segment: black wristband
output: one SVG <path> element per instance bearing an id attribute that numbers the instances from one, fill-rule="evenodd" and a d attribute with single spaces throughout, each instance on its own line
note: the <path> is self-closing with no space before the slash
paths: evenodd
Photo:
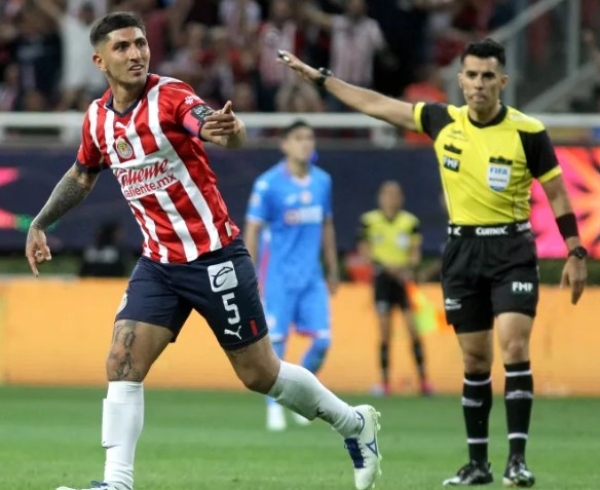
<path id="1" fill-rule="evenodd" d="M 578 237 L 578 227 L 576 218 L 574 213 L 569 213 L 564 215 L 563 215 L 556 218 L 556 222 L 560 233 L 565 240 L 572 237 Z"/>
<path id="2" fill-rule="evenodd" d="M 333 76 L 333 72 L 329 69 L 320 67 L 318 70 L 321 75 L 320 77 L 314 80 L 314 83 L 319 87 L 323 87 L 327 77 L 332 76 Z"/>

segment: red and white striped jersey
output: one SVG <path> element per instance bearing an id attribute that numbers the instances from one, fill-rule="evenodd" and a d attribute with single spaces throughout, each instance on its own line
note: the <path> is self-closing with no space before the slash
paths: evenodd
<path id="1" fill-rule="evenodd" d="M 185 116 L 195 107 L 204 103 L 188 85 L 178 80 L 150 74 L 144 92 L 133 108 L 123 115 L 112 110 L 112 95 L 110 90 L 91 104 L 85 116 L 82 131 L 82 142 L 77 157 L 77 164 L 83 171 L 96 172 L 109 167 L 120 184 L 122 192 L 144 236 L 143 256 L 164 263 L 186 263 L 194 260 L 202 254 L 219 249 L 227 245 L 239 234 L 239 230 L 229 217 L 226 206 L 217 187 L 215 175 L 211 169 L 202 141 L 188 132 L 183 123 Z"/>

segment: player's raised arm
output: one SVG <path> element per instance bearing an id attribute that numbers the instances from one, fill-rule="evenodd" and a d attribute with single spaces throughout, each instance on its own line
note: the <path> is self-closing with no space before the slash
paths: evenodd
<path id="1" fill-rule="evenodd" d="M 379 119 L 408 130 L 417 130 L 413 114 L 413 108 L 412 104 L 389 97 L 373 91 L 349 84 L 335 77 L 330 71 L 323 69 L 317 69 L 308 65 L 289 52 L 283 50 L 278 53 L 280 62 L 291 68 L 306 80 L 323 87 L 331 94 L 350 107 L 369 116 Z"/>
<path id="2" fill-rule="evenodd" d="M 37 265 L 51 259 L 51 254 L 46 242 L 45 230 L 86 198 L 97 180 L 98 174 L 84 171 L 75 163 L 57 184 L 47 202 L 33 221 L 28 232 L 26 244 L 26 255 L 33 273 L 38 276 Z"/>

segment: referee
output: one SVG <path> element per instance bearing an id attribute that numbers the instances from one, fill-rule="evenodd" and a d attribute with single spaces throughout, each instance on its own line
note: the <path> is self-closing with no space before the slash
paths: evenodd
<path id="1" fill-rule="evenodd" d="M 562 275 L 562 284 L 570 286 L 572 304 L 577 303 L 583 291 L 587 274 L 585 258 L 587 253 L 580 243 L 577 224 L 552 145 L 542 123 L 502 103 L 499 96 L 509 80 L 504 70 L 505 54 L 503 47 L 490 39 L 468 44 L 461 56 L 462 65 L 458 80 L 466 102 L 466 106 L 420 103 L 414 105 L 348 84 L 334 77 L 330 70 L 310 68 L 288 52 L 280 52 L 281 61 L 349 106 L 363 113 L 409 130 L 424 132 L 433 139 L 450 217 L 449 238 L 443 257 L 442 283 L 447 321 L 454 326 L 462 352 L 464 372 L 462 401 L 470 461 L 454 476 L 444 481 L 444 485 L 474 485 L 490 483 L 493 479 L 488 457 L 488 421 L 492 403 L 491 370 L 493 355 L 493 326 L 495 321 L 506 375 L 505 401 L 509 446 L 509 454 L 503 477 L 506 486 L 531 487 L 536 480 L 525 464 L 525 455 L 533 397 L 533 384 L 529 353 L 529 342 L 538 299 L 539 282 L 535 242 L 529 222 L 530 210 L 530 193 L 533 177 L 541 183 L 554 214 L 558 228 L 565 241 L 567 258 Z"/>
<path id="2" fill-rule="evenodd" d="M 380 330 L 380 344 L 381 394 L 386 395 L 390 394 L 389 369 L 389 351 L 392 329 L 392 308 L 396 306 L 401 309 L 412 343 L 413 354 L 418 373 L 421 394 L 428 395 L 432 393 L 432 389 L 427 380 L 422 343 L 417 330 L 406 286 L 407 281 L 414 279 L 414 269 L 420 264 L 422 237 L 419 230 L 419 221 L 416 216 L 403 209 L 403 193 L 400 185 L 394 181 L 386 181 L 380 187 L 378 195 L 378 208 L 363 214 L 360 219 L 359 240 L 360 254 L 372 262 L 374 271 L 374 295 Z"/>

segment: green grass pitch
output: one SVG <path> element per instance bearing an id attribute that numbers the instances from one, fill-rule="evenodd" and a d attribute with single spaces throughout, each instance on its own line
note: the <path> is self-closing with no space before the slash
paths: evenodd
<path id="1" fill-rule="evenodd" d="M 354 489 L 351 463 L 339 437 L 321 421 L 307 427 L 295 427 L 290 416 L 290 427 L 286 432 L 272 434 L 264 431 L 264 403 L 261 397 L 248 393 L 194 392 L 147 390 L 145 430 L 138 446 L 136 473 L 136 490 L 348 490 Z M 100 447 L 101 401 L 105 390 L 0 387 L 0 490 L 52 490 L 61 485 L 87 487 L 91 479 L 102 479 L 103 451 Z M 382 413 L 382 429 L 379 442 L 383 457 L 383 475 L 376 490 L 418 490 L 440 488 L 442 479 L 450 476 L 466 461 L 460 399 L 456 396 L 426 399 L 406 397 L 380 399 L 349 397 L 351 403 L 373 403 Z M 600 399 L 536 399 L 527 461 L 538 479 L 537 488 L 548 490 L 596 490 L 600 488 Z M 500 488 L 507 447 L 502 398 L 496 398 L 491 425 L 491 458 L 496 482 L 487 488 Z"/>

